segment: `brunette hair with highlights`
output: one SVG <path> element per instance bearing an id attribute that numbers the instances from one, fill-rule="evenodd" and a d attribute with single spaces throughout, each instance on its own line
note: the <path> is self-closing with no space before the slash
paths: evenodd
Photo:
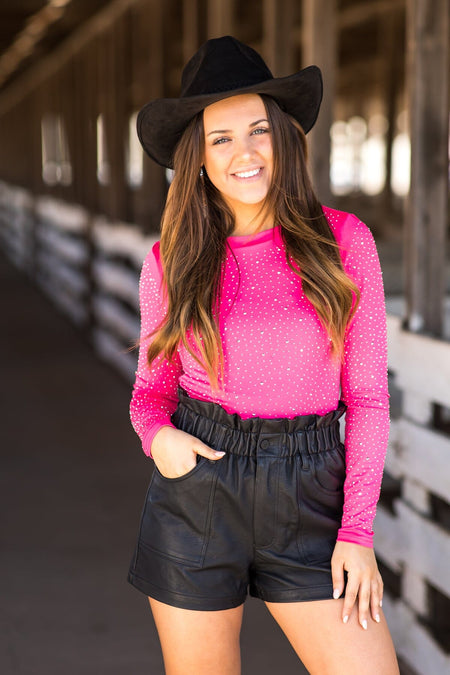
<path id="1" fill-rule="evenodd" d="M 200 175 L 204 151 L 203 113 L 201 112 L 189 123 L 176 147 L 174 158 L 174 177 L 169 190 L 161 224 L 161 238 L 160 247 L 167 312 L 162 322 L 153 333 L 147 354 L 149 365 L 160 355 L 172 360 L 180 342 L 206 371 L 212 387 L 217 388 L 223 377 L 223 355 L 217 316 L 223 263 L 226 252 L 226 238 L 232 234 L 234 227 L 234 216 L 219 192 L 205 175 Z M 334 358 L 342 359 L 345 333 L 359 301 L 359 288 L 345 273 L 336 241 L 313 189 L 307 167 L 307 147 L 305 134 L 297 121 L 283 111 L 270 96 L 261 95 L 267 112 L 273 147 L 273 172 L 271 184 L 260 215 L 273 214 L 275 224 L 280 224 L 288 265 L 300 278 L 305 295 L 312 304 L 329 336 L 331 353 Z"/>

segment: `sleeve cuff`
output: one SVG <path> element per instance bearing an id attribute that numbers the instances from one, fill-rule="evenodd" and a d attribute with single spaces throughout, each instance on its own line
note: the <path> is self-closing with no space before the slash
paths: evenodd
<path id="1" fill-rule="evenodd" d="M 341 528 L 338 532 L 337 540 L 360 545 L 370 548 L 373 548 L 373 532 L 369 532 L 362 530 L 357 530 L 349 528 Z"/>
<path id="2" fill-rule="evenodd" d="M 177 427 L 169 421 L 166 422 L 158 422 L 151 425 L 147 430 L 142 439 L 142 445 L 144 453 L 149 457 L 152 458 L 151 449 L 151 445 L 154 437 L 159 430 L 164 426 L 169 426 L 173 428 Z"/>

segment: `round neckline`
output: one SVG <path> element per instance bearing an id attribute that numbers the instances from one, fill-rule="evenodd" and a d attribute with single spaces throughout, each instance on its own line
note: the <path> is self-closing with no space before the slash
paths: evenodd
<path id="1" fill-rule="evenodd" d="M 276 225 L 260 232 L 244 235 L 231 235 L 227 237 L 227 242 L 234 248 L 244 246 L 259 244 L 273 239 L 280 232 L 280 225 Z"/>

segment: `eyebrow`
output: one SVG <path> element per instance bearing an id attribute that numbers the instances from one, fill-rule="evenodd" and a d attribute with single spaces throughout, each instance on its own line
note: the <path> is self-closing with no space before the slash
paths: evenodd
<path id="1" fill-rule="evenodd" d="M 208 133 L 207 136 L 209 136 L 215 134 L 221 134 L 230 133 L 231 131 L 232 130 L 226 129 L 224 130 L 214 130 Z M 268 122 L 267 118 L 263 118 L 261 119 L 256 121 L 249 124 L 250 129 L 251 128 L 261 123 L 262 122 Z"/>

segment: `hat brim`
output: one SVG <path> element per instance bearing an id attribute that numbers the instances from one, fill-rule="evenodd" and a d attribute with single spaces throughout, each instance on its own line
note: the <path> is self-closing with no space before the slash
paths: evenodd
<path id="1" fill-rule="evenodd" d="M 312 128 L 317 118 L 322 98 L 323 90 L 321 71 L 317 66 L 309 66 L 296 73 L 286 77 L 269 79 L 257 84 L 226 91 L 182 98 L 162 98 L 151 101 L 140 110 L 137 119 L 137 134 L 146 153 L 155 161 L 164 167 L 173 168 L 173 156 L 175 148 L 186 126 L 195 115 L 209 105 L 219 100 L 244 93 L 254 93 L 270 95 L 279 103 L 283 110 L 293 116 L 301 125 L 306 134 Z"/>

